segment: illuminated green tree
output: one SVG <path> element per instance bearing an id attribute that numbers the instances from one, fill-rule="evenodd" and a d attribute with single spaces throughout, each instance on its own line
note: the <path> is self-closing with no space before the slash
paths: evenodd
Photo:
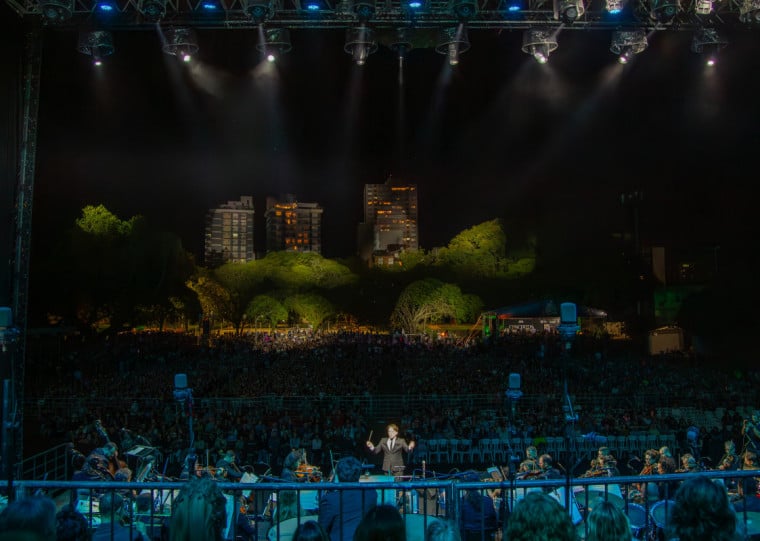
<path id="1" fill-rule="evenodd" d="M 283 304 L 273 297 L 269 295 L 257 295 L 248 305 L 246 312 L 247 319 L 252 325 L 257 326 L 261 324 L 265 324 L 272 328 L 280 322 L 288 321 L 288 311 Z"/>
<path id="2" fill-rule="evenodd" d="M 326 299 L 320 295 L 312 293 L 304 293 L 291 296 L 285 299 L 284 304 L 288 311 L 294 315 L 296 320 L 310 325 L 315 329 L 319 328 L 323 321 L 335 314 L 335 310 L 332 304 Z"/>
<path id="3" fill-rule="evenodd" d="M 477 297 L 463 294 L 458 286 L 429 278 L 416 281 L 412 283 L 404 289 L 398 299 L 391 317 L 392 325 L 399 327 L 409 334 L 414 334 L 422 332 L 428 324 L 440 322 L 449 319 L 461 319 L 473 317 L 474 313 L 482 304 Z"/>
<path id="4" fill-rule="evenodd" d="M 495 275 L 503 269 L 506 250 L 506 235 L 499 220 L 491 220 L 475 226 L 459 233 L 449 242 L 448 246 L 439 250 L 436 264 L 446 266 L 459 275 L 466 275 L 472 277 L 490 277 Z"/>

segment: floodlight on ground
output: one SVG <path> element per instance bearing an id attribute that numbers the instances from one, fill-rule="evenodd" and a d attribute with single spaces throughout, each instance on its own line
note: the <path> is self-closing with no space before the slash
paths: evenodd
<path id="1" fill-rule="evenodd" d="M 436 51 L 441 54 L 447 55 L 449 64 L 453 67 L 459 63 L 460 55 L 469 50 L 471 45 L 468 38 L 466 27 L 462 24 L 455 27 L 448 27 L 439 29 L 438 44 L 436 47 Z"/>
<path id="2" fill-rule="evenodd" d="M 166 0 L 140 0 L 139 5 L 139 10 L 148 21 L 153 22 L 159 22 L 166 14 Z"/>
<path id="3" fill-rule="evenodd" d="M 259 24 L 271 18 L 274 12 L 274 9 L 272 0 L 244 0 L 244 11 L 250 19 Z"/>
<path id="4" fill-rule="evenodd" d="M 167 54 L 175 56 L 185 62 L 189 62 L 199 49 L 198 43 L 195 30 L 189 27 L 170 27 L 165 32 L 166 42 L 163 47 L 163 51 Z"/>
<path id="5" fill-rule="evenodd" d="M 760 24 L 760 0 L 744 0 L 740 3 L 739 10 L 739 18 L 742 22 L 749 23 Z"/>
<path id="6" fill-rule="evenodd" d="M 478 12 L 478 3 L 474 0 L 449 0 L 449 4 L 448 9 L 455 17 L 461 21 L 466 21 L 475 17 Z"/>
<path id="7" fill-rule="evenodd" d="M 650 0 L 650 17 L 657 22 L 665 24 L 672 22 L 680 10 L 679 0 Z"/>
<path id="8" fill-rule="evenodd" d="M 364 25 L 359 26 L 346 29 L 346 38 L 344 47 L 344 51 L 352 56 L 355 63 L 360 66 L 364 65 L 368 56 L 377 51 L 378 46 L 375 37 L 374 30 Z"/>
<path id="9" fill-rule="evenodd" d="M 523 36 L 522 51 L 534 57 L 536 61 L 542 64 L 546 63 L 551 53 L 558 48 L 558 43 L 554 31 L 550 30 L 533 28 L 524 31 Z"/>
<path id="10" fill-rule="evenodd" d="M 583 0 L 554 0 L 554 16 L 555 20 L 560 20 L 565 23 L 569 24 L 575 21 L 585 13 L 585 8 Z"/>
<path id="11" fill-rule="evenodd" d="M 104 58 L 113 54 L 114 50 L 113 37 L 111 33 L 107 31 L 91 31 L 87 32 L 79 32 L 78 47 L 79 52 L 92 57 L 93 64 L 97 66 L 102 65 Z"/>
<path id="12" fill-rule="evenodd" d="M 614 31 L 612 37 L 610 51 L 618 56 L 618 61 L 623 64 L 627 63 L 635 54 L 639 54 L 646 49 L 648 45 L 646 32 L 643 30 L 634 30 L 630 31 Z"/>
<path id="13" fill-rule="evenodd" d="M 280 55 L 285 54 L 291 51 L 292 47 L 289 30 L 286 28 L 267 28 L 264 34 L 264 42 L 256 45 L 257 49 L 267 55 L 267 58 L 270 62 L 276 60 Z"/>
<path id="14" fill-rule="evenodd" d="M 63 22 L 71 18 L 73 13 L 73 4 L 72 0 L 41 0 L 39 3 L 40 12 L 47 23 L 57 24 Z"/>
<path id="15" fill-rule="evenodd" d="M 700 28 L 694 34 L 691 45 L 691 51 L 695 53 L 704 55 L 706 65 L 712 67 L 717 63 L 717 56 L 720 50 L 727 46 L 728 40 L 724 37 L 714 28 Z"/>

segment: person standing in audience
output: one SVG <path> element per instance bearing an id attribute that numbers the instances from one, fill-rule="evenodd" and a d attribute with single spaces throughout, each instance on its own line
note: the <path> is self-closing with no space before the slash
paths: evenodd
<path id="1" fill-rule="evenodd" d="M 378 503 L 377 490 L 349 489 L 347 490 L 334 490 L 323 493 L 319 501 L 318 522 L 330 536 L 331 541 L 352 541 L 356 528 L 366 513 Z M 336 464 L 335 473 L 339 482 L 344 483 L 354 483 L 359 482 L 362 470 L 361 462 L 354 457 L 342 457 Z"/>

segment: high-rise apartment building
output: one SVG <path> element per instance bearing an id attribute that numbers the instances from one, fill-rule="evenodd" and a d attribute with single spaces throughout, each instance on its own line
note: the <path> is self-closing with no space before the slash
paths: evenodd
<path id="1" fill-rule="evenodd" d="M 254 217 L 253 198 L 249 196 L 242 196 L 239 201 L 230 201 L 208 211 L 206 217 L 204 253 L 204 261 L 206 266 L 212 268 L 227 262 L 246 262 L 254 259 Z"/>
<path id="2" fill-rule="evenodd" d="M 277 251 L 292 251 L 321 253 L 321 224 L 323 209 L 316 203 L 306 203 L 297 201 L 293 195 L 287 194 L 280 200 L 268 196 L 265 216 L 266 224 L 266 246 L 268 252 Z"/>
<path id="3" fill-rule="evenodd" d="M 366 184 L 364 190 L 364 223 L 359 226 L 359 253 L 363 260 L 368 260 L 375 254 L 392 254 L 401 250 L 418 249 L 418 219 L 417 186 L 390 178 L 383 184 Z"/>

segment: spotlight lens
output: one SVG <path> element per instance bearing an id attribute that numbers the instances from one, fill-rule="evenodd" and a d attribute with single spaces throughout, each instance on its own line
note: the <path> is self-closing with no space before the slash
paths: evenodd
<path id="1" fill-rule="evenodd" d="M 191 61 L 192 58 L 190 54 L 184 54 L 182 58 L 183 61 L 187 63 Z"/>
<path id="2" fill-rule="evenodd" d="M 267 57 L 268 62 L 274 62 L 276 59 L 275 55 L 273 54 L 269 54 Z"/>
<path id="3" fill-rule="evenodd" d="M 307 10 L 312 12 L 319 11 L 319 5 L 315 3 L 308 3 L 306 7 Z"/>
<path id="4" fill-rule="evenodd" d="M 103 12 L 109 12 L 113 11 L 114 7 L 110 4 L 104 3 L 98 5 L 98 9 Z"/>
<path id="5" fill-rule="evenodd" d="M 101 61 L 103 60 L 98 59 L 94 60 L 93 64 L 98 67 L 102 66 L 103 62 Z"/>
<path id="6" fill-rule="evenodd" d="M 621 13 L 621 9 L 612 9 L 608 11 L 610 12 L 609 13 L 613 15 L 617 15 Z"/>
<path id="7" fill-rule="evenodd" d="M 716 62 L 717 61 L 713 58 L 709 58 L 706 62 L 707 67 L 711 67 L 715 66 Z"/>
<path id="8" fill-rule="evenodd" d="M 520 10 L 520 6 L 518 5 L 511 5 L 508 7 L 508 11 L 513 13 L 521 11 Z"/>
<path id="9" fill-rule="evenodd" d="M 422 5 L 423 4 L 419 1 L 413 0 L 408 3 L 408 7 L 414 9 L 419 9 Z"/>
<path id="10" fill-rule="evenodd" d="M 203 10 L 212 11 L 217 9 L 217 5 L 215 3 L 211 2 L 204 2 L 202 5 Z"/>
<path id="11" fill-rule="evenodd" d="M 540 53 L 535 53 L 534 58 L 539 62 L 537 63 L 543 64 L 547 63 L 548 59 L 544 54 Z"/>
<path id="12" fill-rule="evenodd" d="M 628 57 L 624 55 L 621 55 L 618 59 L 619 63 L 623 64 L 627 64 L 628 60 Z"/>

